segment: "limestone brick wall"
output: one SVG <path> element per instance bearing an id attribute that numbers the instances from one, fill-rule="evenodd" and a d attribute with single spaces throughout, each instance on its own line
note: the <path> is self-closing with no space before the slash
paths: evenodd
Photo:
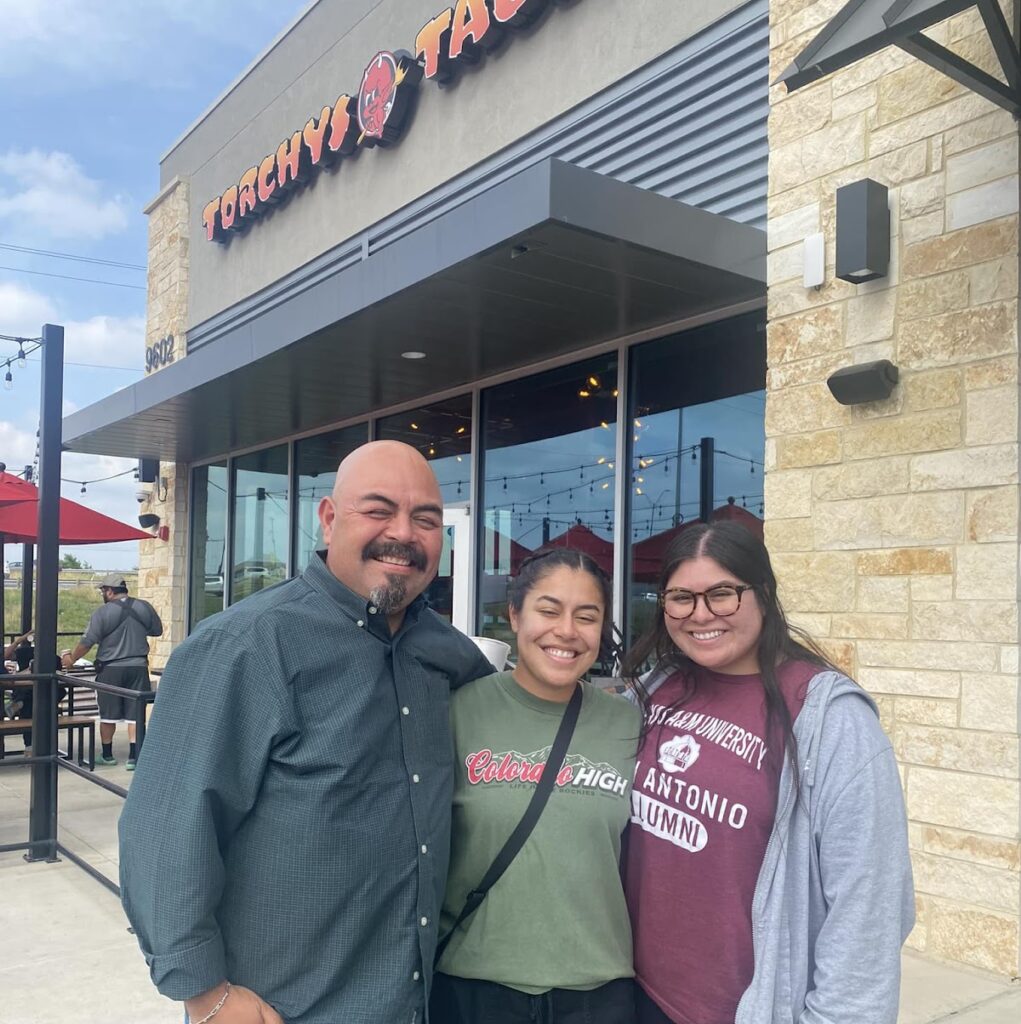
<path id="1" fill-rule="evenodd" d="M 173 463 L 160 463 L 160 482 L 152 486 L 148 500 L 142 504 L 140 511 L 156 513 L 170 530 L 169 541 L 157 539 L 140 542 L 138 595 L 152 602 L 161 616 L 165 627 L 163 637 L 153 644 L 153 666 L 162 668 L 173 646 L 186 636 L 186 588 L 188 532 L 187 505 L 187 472 Z M 145 345 L 148 349 L 167 337 L 174 337 L 173 361 L 185 358 L 189 253 L 189 189 L 184 181 L 175 178 L 145 209 L 149 222 L 148 287 Z M 160 372 L 167 364 L 154 366 L 146 372 Z"/>
<path id="2" fill-rule="evenodd" d="M 900 763 L 907 802 L 919 921 L 908 943 L 927 954 L 1011 975 L 1019 973 L 1018 555 L 1018 127 L 1012 116 L 897 50 L 889 50 L 788 96 L 784 87 L 771 88 L 770 130 L 766 532 L 788 608 L 876 698 Z M 869 176 L 890 187 L 893 242 L 889 277 L 857 287 L 833 278 L 836 187 Z M 843 0 L 771 0 L 771 81 L 843 5 Z M 902 382 L 888 401 L 846 408 L 831 398 L 824 380 L 841 366 L 887 357 L 899 366 Z M 976 15 L 956 17 L 931 32 L 938 40 L 992 70 L 992 51 Z M 827 277 L 819 291 L 802 287 L 802 239 L 817 230 L 826 233 Z"/>

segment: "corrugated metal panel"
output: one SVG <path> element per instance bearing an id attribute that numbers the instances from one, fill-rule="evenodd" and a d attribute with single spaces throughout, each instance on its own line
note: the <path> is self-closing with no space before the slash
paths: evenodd
<path id="1" fill-rule="evenodd" d="M 217 315 L 189 332 L 188 349 L 199 347 L 276 306 L 283 299 L 375 252 L 534 164 L 552 156 L 760 228 L 766 225 L 768 80 L 768 0 L 753 0 L 666 54 L 523 139 L 246 300 Z"/>

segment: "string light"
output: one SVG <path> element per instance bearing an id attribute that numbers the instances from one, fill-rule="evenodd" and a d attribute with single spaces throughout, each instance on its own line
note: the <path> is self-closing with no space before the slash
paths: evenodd
<path id="1" fill-rule="evenodd" d="M 19 348 L 17 357 L 17 361 L 19 368 L 25 368 L 27 364 L 26 354 L 24 348 L 23 343 L 19 342 Z"/>
<path id="2" fill-rule="evenodd" d="M 6 371 L 4 379 L 4 386 L 6 390 L 11 390 L 13 386 L 13 379 L 10 367 L 10 360 L 6 360 Z"/>

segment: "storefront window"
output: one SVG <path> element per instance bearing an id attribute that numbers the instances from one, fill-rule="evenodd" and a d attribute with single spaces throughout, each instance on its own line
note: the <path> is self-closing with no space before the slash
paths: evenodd
<path id="1" fill-rule="evenodd" d="M 517 573 L 521 561 L 535 550 L 549 544 L 574 547 L 591 554 L 608 575 L 612 575 L 617 388 L 617 354 L 612 353 L 493 388 L 483 393 L 482 456 L 483 477 L 479 611 L 479 632 L 513 643 L 506 608 L 508 578 Z"/>
<path id="2" fill-rule="evenodd" d="M 711 518 L 738 521 L 762 537 L 765 380 L 765 339 L 762 316 L 757 312 L 635 347 L 631 355 L 631 424 L 629 508 L 629 640 L 633 640 L 649 625 L 656 612 L 656 587 L 662 560 L 671 539 L 698 518 L 704 502 Z M 703 456 L 709 453 L 711 474 L 704 471 Z M 711 492 L 703 496 L 701 485 L 711 479 Z"/>
<path id="3" fill-rule="evenodd" d="M 439 481 L 443 504 L 447 507 L 467 507 L 470 492 L 471 420 L 472 400 L 469 394 L 377 420 L 377 439 L 402 441 L 418 449 L 428 460 Z M 455 526 L 449 524 L 444 526 L 443 548 L 438 573 L 426 593 L 432 609 L 448 621 L 454 621 L 455 588 L 460 588 L 465 597 L 471 581 L 455 579 L 454 562 Z M 466 535 L 464 543 L 471 543 Z"/>
<path id="4" fill-rule="evenodd" d="M 233 603 L 286 578 L 289 535 L 288 488 L 288 445 L 279 446 L 241 456 L 234 460 L 234 513 L 233 556 L 229 602 Z"/>
<path id="5" fill-rule="evenodd" d="M 225 541 L 227 518 L 227 463 L 221 462 L 195 468 L 192 473 L 191 490 L 192 521 L 190 555 L 190 628 L 208 616 L 222 610 L 224 606 Z"/>
<path id="6" fill-rule="evenodd" d="M 358 424 L 300 440 L 295 445 L 295 464 L 297 495 L 295 530 L 295 554 L 294 571 L 296 575 L 303 571 L 314 551 L 324 546 L 318 515 L 318 509 L 321 498 L 331 495 L 337 467 L 344 458 L 368 439 L 367 424 Z"/>

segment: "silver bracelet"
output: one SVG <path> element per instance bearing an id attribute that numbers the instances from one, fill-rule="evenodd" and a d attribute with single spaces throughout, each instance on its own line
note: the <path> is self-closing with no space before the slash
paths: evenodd
<path id="1" fill-rule="evenodd" d="M 226 984 L 226 989 L 222 996 L 209 1013 L 200 1020 L 192 1022 L 192 1024 L 208 1024 L 220 1011 L 224 1005 L 231 991 L 231 985 L 229 981 Z"/>

